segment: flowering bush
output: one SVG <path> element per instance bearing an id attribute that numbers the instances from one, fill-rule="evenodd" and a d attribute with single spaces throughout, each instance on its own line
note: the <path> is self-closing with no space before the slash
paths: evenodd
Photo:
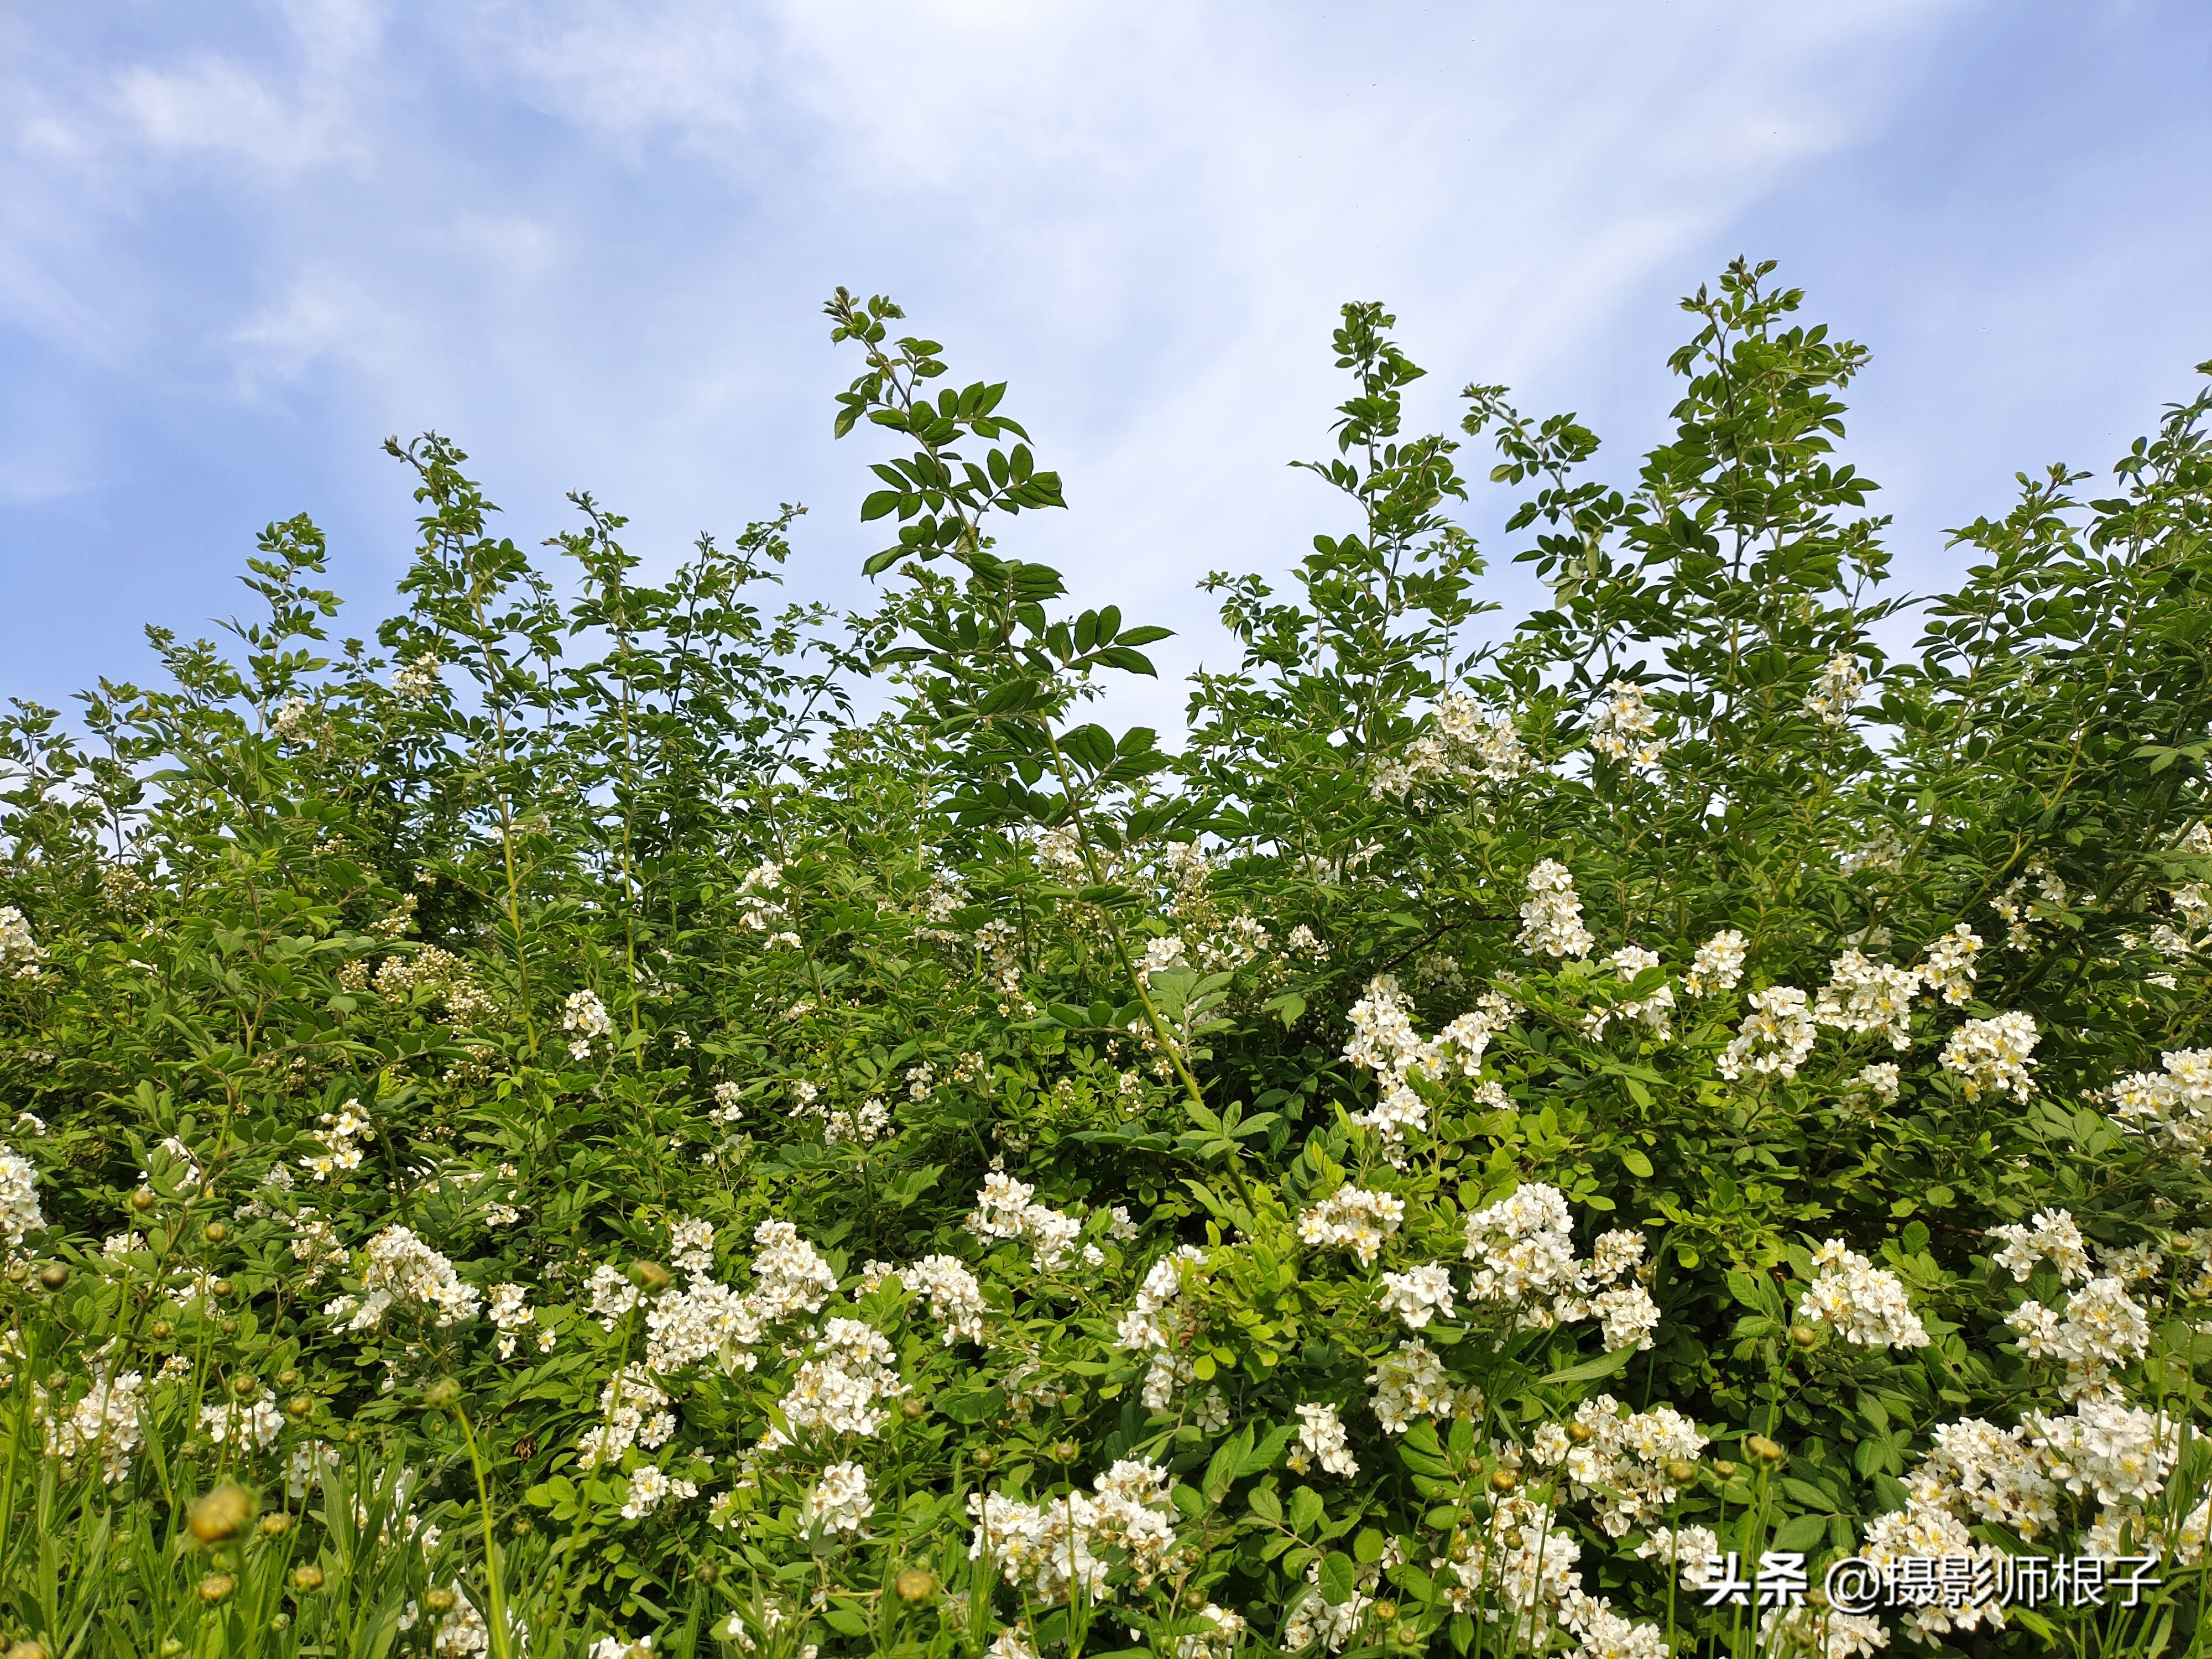
<path id="1" fill-rule="evenodd" d="M 1800 298 L 1741 264 L 1693 299 L 1672 437 L 1620 489 L 1586 477 L 1596 438 L 1470 386 L 1464 436 L 1491 438 L 1549 604 L 1486 641 L 1456 440 L 1400 430 L 1409 362 L 1377 307 L 1347 307 L 1334 348 L 1356 383 L 1319 476 L 1349 502 L 1279 596 L 1259 576 L 1209 575 L 1243 661 L 1195 678 L 1181 747 L 1080 719 L 1103 676 L 1145 672 L 1160 629 L 1059 608 L 1060 577 L 1000 548 L 1062 494 L 991 383 L 958 388 L 889 301 L 834 299 L 833 333 L 865 358 L 835 424 L 900 440 L 860 517 L 895 526 L 875 610 L 760 609 L 795 508 L 646 584 L 616 514 L 580 495 L 565 586 L 503 538 L 449 442 L 390 446 L 414 476 L 423 539 L 376 642 L 330 640 L 322 536 L 304 517 L 269 527 L 246 580 L 269 609 L 225 650 L 153 631 L 169 685 L 99 684 L 79 724 L 22 704 L 0 728 L 0 1251 L 5 1251 L 0 1635 L 59 1653 L 831 1654 L 1563 1653 L 2191 1650 L 2212 1504 L 2195 1352 L 2212 1337 L 2206 969 L 2212 398 L 2176 408 L 2086 505 L 2060 470 L 1959 535 L 1982 559 L 1905 656 L 1869 483 L 1835 454 L 1860 349 L 1793 320 Z"/>

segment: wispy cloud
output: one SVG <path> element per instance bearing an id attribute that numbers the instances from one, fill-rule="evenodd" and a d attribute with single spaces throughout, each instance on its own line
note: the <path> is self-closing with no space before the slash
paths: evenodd
<path id="1" fill-rule="evenodd" d="M 812 501 L 794 585 L 831 595 L 857 592 L 859 446 L 826 443 L 827 393 L 853 370 L 828 349 L 813 308 L 834 283 L 896 293 L 965 374 L 1008 379 L 1078 510 L 1022 523 L 1022 550 L 1188 631 L 1170 666 L 1223 651 L 1188 583 L 1210 566 L 1279 568 L 1341 515 L 1283 461 L 1319 449 L 1337 388 L 1325 344 L 1340 301 L 1387 298 L 1432 379 L 1418 389 L 1418 418 L 1446 424 L 1462 380 L 1504 379 L 1583 409 L 1620 440 L 1649 436 L 1668 398 L 1659 362 L 1677 327 L 1666 301 L 1735 251 L 1796 252 L 1791 276 L 1900 337 L 1923 368 L 1869 386 L 1914 512 L 1949 511 L 1929 456 L 2001 447 L 2038 424 L 2008 387 L 2050 362 L 2073 393 L 2098 380 L 2095 354 L 2180 315 L 2212 252 L 2180 198 L 2114 240 L 2117 274 L 2051 246 L 2013 246 L 1990 204 L 2019 189 L 2018 145 L 2062 118 L 2121 161 L 2143 143 L 2142 78 L 2180 76 L 2212 31 L 2179 7 L 2083 38 L 2084 62 L 2125 64 L 2072 116 L 1983 83 L 2011 19 L 2081 30 L 2065 7 L 1875 0 L 1849 6 L 1130 6 L 479 0 L 435 7 L 297 2 L 262 10 L 17 21 L 0 74 L 0 329 L 21 363 L 0 491 L 37 507 L 18 532 L 70 540 L 103 572 L 130 569 L 155 514 L 172 553 L 141 592 L 149 605 L 216 610 L 245 525 L 306 505 L 326 518 L 368 586 L 405 532 L 404 492 L 372 447 L 384 432 L 435 426 L 463 438 L 526 532 L 550 527 L 562 489 L 586 485 L 629 512 L 650 558 L 788 498 Z M 77 603 L 60 568 L 35 578 L 77 622 L 0 635 L 0 657 L 74 680 L 76 653 L 117 650 L 126 622 Z M 2148 292 L 2145 246 L 2172 263 L 2148 313 L 2095 319 L 2100 283 Z M 2036 310 L 2055 292 L 2083 313 L 2057 331 Z M 1174 684 L 1132 706 L 1168 723 Z M 2127 58 L 2156 26 L 2160 56 Z"/>

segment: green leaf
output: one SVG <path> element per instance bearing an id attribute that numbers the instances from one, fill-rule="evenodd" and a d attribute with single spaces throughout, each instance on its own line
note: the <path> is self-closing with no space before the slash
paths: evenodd
<path id="1" fill-rule="evenodd" d="M 1352 1558 L 1340 1551 L 1331 1551 L 1322 1559 L 1318 1581 L 1322 1598 L 1331 1607 L 1340 1607 L 1348 1602 L 1356 1592 L 1356 1568 Z"/>

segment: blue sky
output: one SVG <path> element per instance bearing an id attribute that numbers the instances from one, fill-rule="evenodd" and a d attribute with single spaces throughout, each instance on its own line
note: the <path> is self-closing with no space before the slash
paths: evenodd
<path id="1" fill-rule="evenodd" d="M 1522 4 L 618 3 L 312 0 L 206 7 L 94 1 L 9 9 L 0 33 L 0 693 L 58 702 L 98 674 L 143 675 L 143 622 L 196 632 L 243 599 L 233 580 L 261 524 L 305 509 L 328 531 L 351 630 L 372 627 L 412 539 L 405 477 L 379 441 L 433 427 L 463 442 L 520 540 L 559 527 L 576 487 L 632 515 L 631 548 L 662 568 L 693 538 L 804 501 L 793 594 L 855 599 L 867 438 L 830 441 L 830 397 L 854 371 L 817 314 L 833 285 L 894 294 L 966 378 L 1004 378 L 1074 510 L 1021 521 L 1009 550 L 1060 564 L 1082 599 L 1184 630 L 1128 710 L 1173 726 L 1182 672 L 1230 655 L 1192 580 L 1212 567 L 1279 570 L 1343 518 L 1320 484 L 1283 463 L 1322 452 L 1337 386 L 1326 342 L 1340 301 L 1385 299 L 1426 380 L 1415 412 L 1445 425 L 1466 380 L 1508 380 L 1526 410 L 1577 409 L 1607 441 L 1599 469 L 1626 477 L 1674 397 L 1662 362 L 1684 327 L 1673 301 L 1740 252 L 1778 259 L 1820 316 L 1876 353 L 1856 393 L 1849 456 L 1881 483 L 1902 583 L 1925 591 L 1956 574 L 1943 529 L 2007 503 L 2013 472 L 2062 459 L 2101 469 L 2212 355 L 2212 18 L 2203 0 Z M 1509 605 L 1528 595 L 1489 533 Z M 1468 522 L 1491 532 L 1500 506 L 1479 495 Z"/>

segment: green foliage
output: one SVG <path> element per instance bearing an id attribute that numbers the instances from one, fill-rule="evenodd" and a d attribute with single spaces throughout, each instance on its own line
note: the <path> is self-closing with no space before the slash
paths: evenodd
<path id="1" fill-rule="evenodd" d="M 1981 558 L 1901 658 L 1873 485 L 1839 458 L 1845 391 L 1867 355 L 1797 319 L 1802 296 L 1743 264 L 1691 299 L 1673 434 L 1622 484 L 1595 478 L 1596 436 L 1473 385 L 1462 438 L 1489 440 L 1549 604 L 1490 638 L 1458 438 L 1402 431 L 1408 362 L 1381 306 L 1347 305 L 1334 348 L 1352 383 L 1321 477 L 1346 514 L 1288 576 L 1209 575 L 1243 660 L 1194 681 L 1182 743 L 1085 717 L 1167 630 L 1066 604 L 1059 573 L 998 550 L 1018 514 L 1066 505 L 995 382 L 963 388 L 889 300 L 834 296 L 832 337 L 862 354 L 834 431 L 894 440 L 860 515 L 895 526 L 872 611 L 765 605 L 797 507 L 644 584 L 618 515 L 584 495 L 549 570 L 508 539 L 448 440 L 388 445 L 413 475 L 422 542 L 376 640 L 332 639 L 322 534 L 303 516 L 264 532 L 228 648 L 151 629 L 166 685 L 98 683 L 76 723 L 23 703 L 0 726 L 0 1228 L 5 1234 L 0 1635 L 71 1654 L 553 1653 L 1037 1653 L 1759 1652 L 1862 1638 L 1816 1605 L 1767 1620 L 1682 1587 L 1664 1551 L 1801 1552 L 1811 1575 L 1913 1524 L 1967 1553 L 2150 1554 L 2161 1584 L 2134 1605 L 1884 1615 L 1893 1641 L 1983 1652 L 2197 1652 L 2208 1480 L 2197 1378 L 2212 1279 L 2205 779 L 2212 726 L 2212 393 L 2172 409 L 2092 499 L 2060 468 L 1957 536 Z M 1999 1516 L 1936 1431 L 1980 1419 L 2031 1496 Z M 2139 1456 L 2120 1485 L 2058 1449 L 2081 1396 Z M 192 1504 L 235 1481 L 274 1522 L 198 1540 Z"/>

